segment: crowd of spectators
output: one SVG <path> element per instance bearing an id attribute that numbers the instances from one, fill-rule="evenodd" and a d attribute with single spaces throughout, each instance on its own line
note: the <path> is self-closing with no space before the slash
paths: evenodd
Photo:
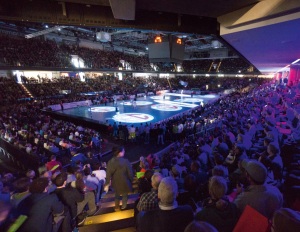
<path id="1" fill-rule="evenodd" d="M 16 226 L 14 219 L 24 220 L 21 214 L 29 216 L 21 228 L 25 231 L 50 231 L 60 225 L 64 231 L 71 231 L 77 226 L 82 224 L 86 216 L 96 215 L 99 209 L 97 204 L 100 199 L 106 179 L 106 166 L 97 156 L 101 150 L 102 134 L 95 130 L 67 121 L 57 120 L 40 111 L 49 105 L 90 99 L 99 100 L 103 104 L 114 95 L 126 96 L 140 92 L 167 90 L 188 90 L 196 88 L 201 91 L 222 89 L 235 89 L 234 93 L 220 97 L 218 101 L 196 108 L 154 124 L 150 123 L 129 126 L 121 124 L 106 125 L 109 139 L 116 138 L 139 144 L 163 145 L 172 143 L 171 148 L 160 155 L 144 154 L 140 159 L 139 166 L 136 170 L 141 197 L 135 207 L 138 231 L 153 231 L 153 227 L 160 231 L 193 231 L 197 228 L 205 228 L 209 231 L 231 231 L 240 221 L 248 205 L 268 220 L 274 231 L 299 231 L 300 216 L 295 210 L 299 210 L 299 165 L 300 119 L 300 85 L 288 86 L 283 84 L 265 83 L 261 79 L 204 77 L 196 78 L 182 76 L 174 78 L 144 77 L 125 76 L 122 81 L 113 76 L 86 78 L 86 82 L 81 82 L 78 77 L 31 80 L 30 76 L 21 79 L 36 101 L 21 102 L 17 100 L 29 98 L 21 87 L 14 79 L 0 77 L 0 103 L 7 106 L 2 109 L 0 119 L 0 137 L 16 149 L 36 158 L 40 165 L 39 170 L 19 171 L 15 173 L 7 172 L 0 172 L 0 214 L 5 216 L 0 221 L 0 230 L 4 231 L 11 225 Z M 22 38 L 0 35 L 0 65 L 30 67 L 72 67 L 70 55 L 77 55 L 82 58 L 88 68 L 99 69 L 115 69 L 124 68 L 120 60 L 126 61 L 133 70 L 152 71 L 147 57 L 126 55 L 120 52 L 97 50 L 66 45 L 59 45 L 53 41 L 38 39 L 26 40 Z M 247 71 L 250 66 L 239 58 L 223 59 L 218 70 L 224 72 Z M 207 72 L 212 66 L 212 60 L 183 61 L 183 70 L 189 72 Z M 157 65 L 161 71 L 175 70 L 174 66 L 162 64 Z M 99 96 L 86 97 L 80 93 L 99 92 Z M 72 90 L 70 96 L 61 95 L 61 90 Z M 49 219 L 49 215 L 55 216 L 56 223 Z M 182 86 L 183 81 L 189 86 Z"/>
<path id="2" fill-rule="evenodd" d="M 70 59 L 69 54 L 63 54 L 56 43 L 54 41 L 46 40 L 39 38 L 35 38 L 28 40 L 24 38 L 17 37 L 1 34 L 0 37 L 1 57 L 0 59 L 2 64 L 6 65 L 28 67 L 71 67 Z"/>
<path id="3" fill-rule="evenodd" d="M 72 59 L 71 55 L 76 55 L 83 60 L 86 68 L 105 70 L 130 70 L 147 72 L 145 71 L 154 71 L 154 65 L 160 72 L 175 72 L 177 63 L 161 62 L 151 66 L 147 56 L 135 55 L 130 55 L 123 52 L 115 51 L 113 49 L 107 50 L 93 49 L 84 47 L 80 47 L 76 45 L 69 45 L 66 43 L 59 43 L 52 40 L 46 40 L 43 38 L 37 38 L 27 39 L 11 35 L 1 34 L 0 37 L 0 64 L 5 65 L 27 67 L 70 68 L 74 67 L 71 60 Z M 228 59 L 223 59 L 221 62 L 210 59 L 193 60 L 185 60 L 182 62 L 183 72 L 196 72 L 200 73 L 213 72 L 220 72 L 231 73 L 239 70 L 244 73 L 247 72 L 252 72 L 249 64 L 240 58 L 232 58 Z"/>
<path id="4" fill-rule="evenodd" d="M 296 222 L 289 225 L 283 230 L 297 231 L 299 229 L 300 217 L 299 213 L 290 209 L 282 209 L 283 206 L 299 210 L 296 199 L 299 199 L 297 188 L 299 184 L 299 165 L 295 146 L 299 145 L 300 139 L 298 130 L 299 122 L 299 112 L 294 109 L 289 101 L 297 100 L 286 97 L 298 92 L 299 86 L 287 87 L 267 84 L 259 87 L 249 93 L 231 95 L 224 97 L 218 102 L 210 106 L 206 106 L 204 111 L 200 113 L 194 112 L 189 115 L 183 115 L 177 118 L 174 130 L 166 129 L 176 142 L 170 151 L 159 156 L 149 155 L 141 158 L 139 171 L 144 172 L 145 178 L 152 179 L 148 172 L 159 172 L 165 177 L 171 176 L 176 181 L 179 193 L 177 200 L 178 205 L 190 205 L 194 210 L 197 220 L 209 222 L 220 231 L 232 231 L 238 221 L 241 214 L 249 205 L 266 218 L 271 220 L 273 215 L 286 210 L 290 212 L 284 220 Z M 197 133 L 187 134 L 189 122 L 214 118 L 215 122 L 208 130 L 203 128 Z M 155 220 L 144 219 L 155 217 L 152 213 L 144 213 L 137 218 L 143 231 L 147 231 L 144 224 L 153 223 L 156 227 Z M 137 209 L 144 209 L 141 205 L 149 206 L 153 211 L 153 193 L 146 203 L 144 195 L 140 196 L 142 203 L 137 204 Z M 276 221 L 278 231 L 282 228 L 282 222 Z M 166 210 L 156 202 L 156 209 Z M 177 208 L 172 200 L 170 207 Z M 141 183 L 140 192 L 145 192 Z M 158 194 L 157 187 L 152 190 Z M 205 117 L 205 111 L 210 115 Z M 163 214 L 159 210 L 158 214 Z M 258 227 L 263 225 L 257 224 Z"/>
<path id="5" fill-rule="evenodd" d="M 17 102 L 19 98 L 20 99 L 24 99 L 29 97 L 22 88 L 21 86 L 16 83 L 16 81 L 10 78 L 0 77 L 0 104 L 3 105 L 13 104 Z"/>
<path id="6" fill-rule="evenodd" d="M 289 152 L 300 142 L 299 127 L 299 103 L 298 99 L 299 85 L 291 86 L 256 83 L 255 89 L 249 88 L 247 92 L 240 91 L 249 85 L 249 79 L 237 79 L 233 81 L 225 78 L 222 84 L 227 88 L 239 86 L 239 91 L 223 96 L 216 102 L 204 105 L 155 124 L 141 124 L 136 127 L 123 125 L 106 125 L 112 136 L 134 142 L 155 144 L 174 143 L 170 150 L 160 156 L 146 155 L 141 158 L 141 168 L 135 172 L 151 172 L 159 172 L 164 177 L 175 179 L 175 187 L 172 181 L 168 179 L 163 182 L 179 189 L 178 199 L 169 202 L 155 203 L 156 210 L 177 209 L 177 204 L 191 206 L 182 208 L 187 213 L 193 212 L 198 220 L 209 222 L 220 231 L 232 231 L 247 203 L 269 220 L 283 207 L 293 208 L 294 198 L 289 192 L 298 182 L 297 163 L 293 164 L 294 155 Z M 46 206 L 48 201 L 57 206 L 51 210 L 63 216 L 62 226 L 66 228 L 82 224 L 82 220 L 88 215 L 94 215 L 98 210 L 96 203 L 100 198 L 105 178 L 105 165 L 91 154 L 85 154 L 81 148 L 91 147 L 91 151 L 96 155 L 101 145 L 101 133 L 70 122 L 59 121 L 40 112 L 43 107 L 57 99 L 50 99 L 39 102 L 30 102 L 8 106 L 1 116 L 1 138 L 7 141 L 15 147 L 43 161 L 39 172 L 33 171 L 17 174 L 3 173 L 2 179 L 3 187 L 1 199 L 9 199 L 11 194 L 21 194 L 25 199 L 14 208 L 27 215 L 29 209 L 36 213 L 36 206 L 29 206 L 28 202 L 44 197 Z M 127 91 L 128 86 L 148 84 L 164 89 L 169 85 L 166 78 L 157 83 L 158 77 L 148 79 L 138 78 L 129 78 L 120 83 L 116 80 L 115 94 Z M 72 203 L 78 207 L 74 210 L 66 201 L 63 194 L 58 192 L 62 187 L 78 196 Z M 143 216 L 138 216 L 139 223 L 150 223 L 155 215 Z M 175 81 L 189 81 L 191 87 L 198 82 L 184 77 Z M 60 163 L 55 163 L 57 156 L 63 164 L 71 164 L 67 171 Z M 20 188 L 20 178 L 24 178 L 25 187 Z M 23 226 L 32 226 L 33 217 Z M 163 218 L 168 219 L 167 213 L 159 211 Z M 50 157 L 53 163 L 43 166 Z M 79 87 L 75 91 L 90 91 Z M 62 215 L 62 207 L 69 207 Z M 178 208 L 178 218 L 183 217 Z M 82 212 L 87 204 L 88 212 Z M 62 80 L 66 83 L 73 83 L 69 80 Z M 159 192 L 159 185 L 153 190 Z M 187 224 L 192 220 L 188 219 L 183 225 Z M 11 209 L 7 202 L 5 208 Z M 136 210 L 143 208 L 139 204 Z M 80 98 L 72 97 L 70 101 Z M 172 194 L 177 194 L 175 189 Z M 111 82 L 107 78 L 107 84 Z M 265 199 L 273 199 L 271 202 Z M 146 191 L 140 189 L 141 193 Z"/>

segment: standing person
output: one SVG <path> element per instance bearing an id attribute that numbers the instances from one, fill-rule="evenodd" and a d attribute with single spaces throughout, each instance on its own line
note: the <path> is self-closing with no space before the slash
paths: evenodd
<path id="1" fill-rule="evenodd" d="M 104 189 L 107 193 L 110 181 L 115 192 L 115 210 L 118 211 L 120 210 L 120 197 L 122 194 L 122 205 L 121 209 L 123 210 L 127 208 L 128 193 L 132 191 L 132 186 L 133 174 L 132 170 L 131 165 L 128 160 L 124 158 L 125 152 L 125 151 L 124 147 L 120 146 L 121 147 L 114 147 L 113 150 L 113 158 L 108 162 L 107 169 L 106 181 Z"/>

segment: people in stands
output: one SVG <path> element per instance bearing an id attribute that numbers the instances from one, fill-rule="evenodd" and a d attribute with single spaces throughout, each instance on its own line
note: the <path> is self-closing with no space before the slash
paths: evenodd
<path id="1" fill-rule="evenodd" d="M 218 231 L 215 227 L 208 223 L 203 221 L 194 221 L 192 222 L 185 228 L 184 232 L 218 232 Z"/>
<path id="2" fill-rule="evenodd" d="M 53 222 L 53 218 L 56 216 L 63 215 L 64 211 L 64 205 L 59 201 L 58 197 L 54 194 L 48 194 L 47 192 L 48 182 L 48 178 L 36 178 L 31 184 L 29 188 L 31 195 L 26 198 L 22 201 L 20 203 L 17 208 L 18 215 L 23 215 L 27 217 L 26 221 L 21 226 L 19 230 L 22 231 L 33 231 L 48 232 L 46 231 L 52 232 L 53 226 L 54 226 Z"/>
<path id="3" fill-rule="evenodd" d="M 47 171 L 52 171 L 50 172 L 55 173 L 56 171 L 60 171 L 62 170 L 62 166 L 61 162 L 60 162 L 56 160 L 56 156 L 55 155 L 51 155 L 50 161 L 46 163 L 46 167 Z"/>
<path id="4" fill-rule="evenodd" d="M 31 180 L 30 179 L 26 177 L 24 177 L 17 179 L 13 184 L 14 188 L 14 192 L 11 196 L 11 201 L 10 201 L 13 207 L 17 208 L 17 207 L 22 200 L 23 200 L 31 194 L 29 191 L 29 188 L 31 184 Z"/>
<path id="5" fill-rule="evenodd" d="M 96 199 L 95 194 L 96 186 L 93 184 L 84 180 L 84 176 L 82 172 L 77 172 L 76 175 L 76 181 L 72 181 L 70 184 L 71 187 L 75 188 L 84 195 L 84 200 L 80 202 L 77 203 L 77 215 L 81 214 L 85 208 L 88 208 L 86 212 L 87 216 L 92 216 L 98 213 L 100 207 L 96 205 Z"/>
<path id="6" fill-rule="evenodd" d="M 57 195 L 58 199 L 67 207 L 70 213 L 71 219 L 70 225 L 71 224 L 73 228 L 74 226 L 79 224 L 80 226 L 82 223 L 82 221 L 76 221 L 78 213 L 77 209 L 77 205 L 78 203 L 83 201 L 84 199 L 84 195 L 77 189 L 72 187 L 66 183 L 67 177 L 67 173 L 59 173 L 54 180 L 54 184 L 56 185 L 56 190 L 52 193 Z"/>
<path id="7" fill-rule="evenodd" d="M 203 209 L 196 214 L 195 218 L 199 221 L 204 221 L 209 223 L 215 227 L 219 232 L 231 232 L 235 226 L 237 222 L 239 217 L 239 213 L 237 208 L 235 204 L 231 203 L 226 196 L 227 190 L 227 181 L 223 177 L 217 176 L 213 176 L 209 181 L 209 191 L 210 197 L 203 202 Z"/>
<path id="8" fill-rule="evenodd" d="M 110 181 L 115 192 L 115 210 L 118 211 L 120 210 L 120 198 L 122 195 L 122 205 L 121 209 L 123 210 L 127 208 L 128 193 L 132 192 L 133 171 L 131 165 L 128 160 L 124 158 L 125 152 L 125 148 L 121 146 L 119 147 L 113 147 L 113 158 L 109 160 L 107 165 L 105 186 L 104 191 L 108 192 Z"/>
<path id="9" fill-rule="evenodd" d="M 158 187 L 163 177 L 160 173 L 157 172 L 153 174 L 151 178 L 151 182 L 152 188 L 150 192 L 146 192 L 142 194 L 137 206 L 138 211 L 144 211 L 153 210 L 158 208 L 158 199 L 157 195 L 158 191 Z"/>
<path id="10" fill-rule="evenodd" d="M 289 231 L 292 232 L 296 232 L 300 230 L 300 213 L 296 211 L 289 208 L 281 208 L 275 212 L 271 222 L 271 231 L 274 232 L 285 232 Z"/>
<path id="11" fill-rule="evenodd" d="M 162 231 L 170 231 L 179 232 L 184 231 L 185 227 L 194 220 L 193 210 L 190 205 L 186 205 L 178 206 L 176 199 L 178 192 L 178 187 L 176 181 L 171 177 L 166 177 L 161 180 L 158 189 L 159 209 L 148 211 L 143 211 L 138 214 L 137 225 L 137 229 L 139 232 Z"/>
<path id="12" fill-rule="evenodd" d="M 267 176 L 267 170 L 265 166 L 260 162 L 255 160 L 251 160 L 245 164 L 245 169 L 247 178 L 250 184 L 245 190 L 240 193 L 234 201 L 240 213 L 242 213 L 247 204 L 259 212 L 267 218 L 271 219 L 275 211 L 282 207 L 283 203 L 283 198 L 282 194 L 277 187 L 270 185 L 265 184 Z"/>

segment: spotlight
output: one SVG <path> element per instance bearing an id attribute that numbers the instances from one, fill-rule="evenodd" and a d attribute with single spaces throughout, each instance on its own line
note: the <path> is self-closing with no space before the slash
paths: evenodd
<path id="1" fill-rule="evenodd" d="M 162 41 L 161 35 L 160 37 L 159 35 L 155 37 L 154 42 L 157 43 L 161 43 Z"/>

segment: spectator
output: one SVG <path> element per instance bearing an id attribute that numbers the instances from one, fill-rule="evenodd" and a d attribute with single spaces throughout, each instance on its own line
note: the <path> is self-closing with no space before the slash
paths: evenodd
<path id="1" fill-rule="evenodd" d="M 138 211 L 144 211 L 153 210 L 158 208 L 158 199 L 157 195 L 158 191 L 158 187 L 163 177 L 160 173 L 154 173 L 151 178 L 151 182 L 152 188 L 150 192 L 147 192 L 143 193 L 138 203 L 137 207 Z"/>
<path id="2" fill-rule="evenodd" d="M 51 155 L 50 161 L 46 163 L 46 167 L 47 171 L 52 171 L 50 172 L 55 173 L 56 171 L 60 171 L 62 170 L 62 166 L 61 162 L 60 162 L 56 160 L 56 156 L 55 155 Z"/>
<path id="3" fill-rule="evenodd" d="M 283 203 L 283 199 L 282 195 L 279 190 L 275 187 L 270 185 L 265 184 L 267 176 L 267 171 L 264 165 L 259 162 L 254 160 L 250 160 L 245 167 L 247 178 L 250 184 L 245 190 L 238 195 L 234 202 L 236 205 L 240 213 L 243 212 L 244 208 L 248 205 L 255 209 L 263 215 L 268 218 L 272 218 L 273 214 L 277 209 L 281 208 Z"/>
<path id="4" fill-rule="evenodd" d="M 216 228 L 209 224 L 209 223 L 201 221 L 195 221 L 191 222 L 185 229 L 184 232 L 218 232 Z"/>
<path id="5" fill-rule="evenodd" d="M 162 179 L 158 189 L 158 198 L 160 199 L 159 204 L 159 209 L 150 211 L 140 212 L 138 216 L 138 231 L 144 232 L 153 231 L 169 231 L 180 232 L 184 231 L 185 227 L 193 220 L 193 211 L 191 207 L 187 205 L 179 206 L 176 201 L 176 197 L 178 193 L 178 189 L 176 181 L 171 177 L 167 177 Z"/>
<path id="6" fill-rule="evenodd" d="M 56 195 L 47 193 L 48 182 L 48 178 L 36 178 L 32 183 L 29 188 L 31 195 L 22 201 L 18 206 L 17 210 L 20 215 L 26 215 L 28 218 L 21 227 L 19 231 L 34 231 L 47 232 L 47 231 L 51 232 L 53 227 L 53 217 L 58 215 L 62 215 L 64 212 L 64 206 L 58 199 Z"/>
<path id="7" fill-rule="evenodd" d="M 209 182 L 209 190 L 210 198 L 206 199 L 203 203 L 203 209 L 196 214 L 196 220 L 203 221 L 207 222 L 214 226 L 220 232 L 229 232 L 233 231 L 233 229 L 238 220 L 239 214 L 236 205 L 230 203 L 226 196 L 227 190 L 227 184 L 226 180 L 222 177 L 217 176 L 213 176 Z"/>
<path id="8" fill-rule="evenodd" d="M 67 175 L 66 173 L 59 173 L 54 180 L 54 184 L 55 184 L 57 188 L 54 192 L 57 196 L 60 201 L 67 207 L 70 213 L 72 222 L 71 220 L 70 224 L 74 226 L 75 226 L 75 221 L 78 214 L 77 209 L 77 203 L 78 203 L 84 200 L 84 195 L 75 188 L 70 187 L 72 186 L 66 185 Z M 77 224 L 82 223 L 82 221 L 77 221 Z"/>
<path id="9" fill-rule="evenodd" d="M 271 231 L 278 232 L 295 232 L 300 231 L 300 213 L 289 208 L 282 208 L 278 210 L 274 213 L 274 215 L 272 221 Z"/>

